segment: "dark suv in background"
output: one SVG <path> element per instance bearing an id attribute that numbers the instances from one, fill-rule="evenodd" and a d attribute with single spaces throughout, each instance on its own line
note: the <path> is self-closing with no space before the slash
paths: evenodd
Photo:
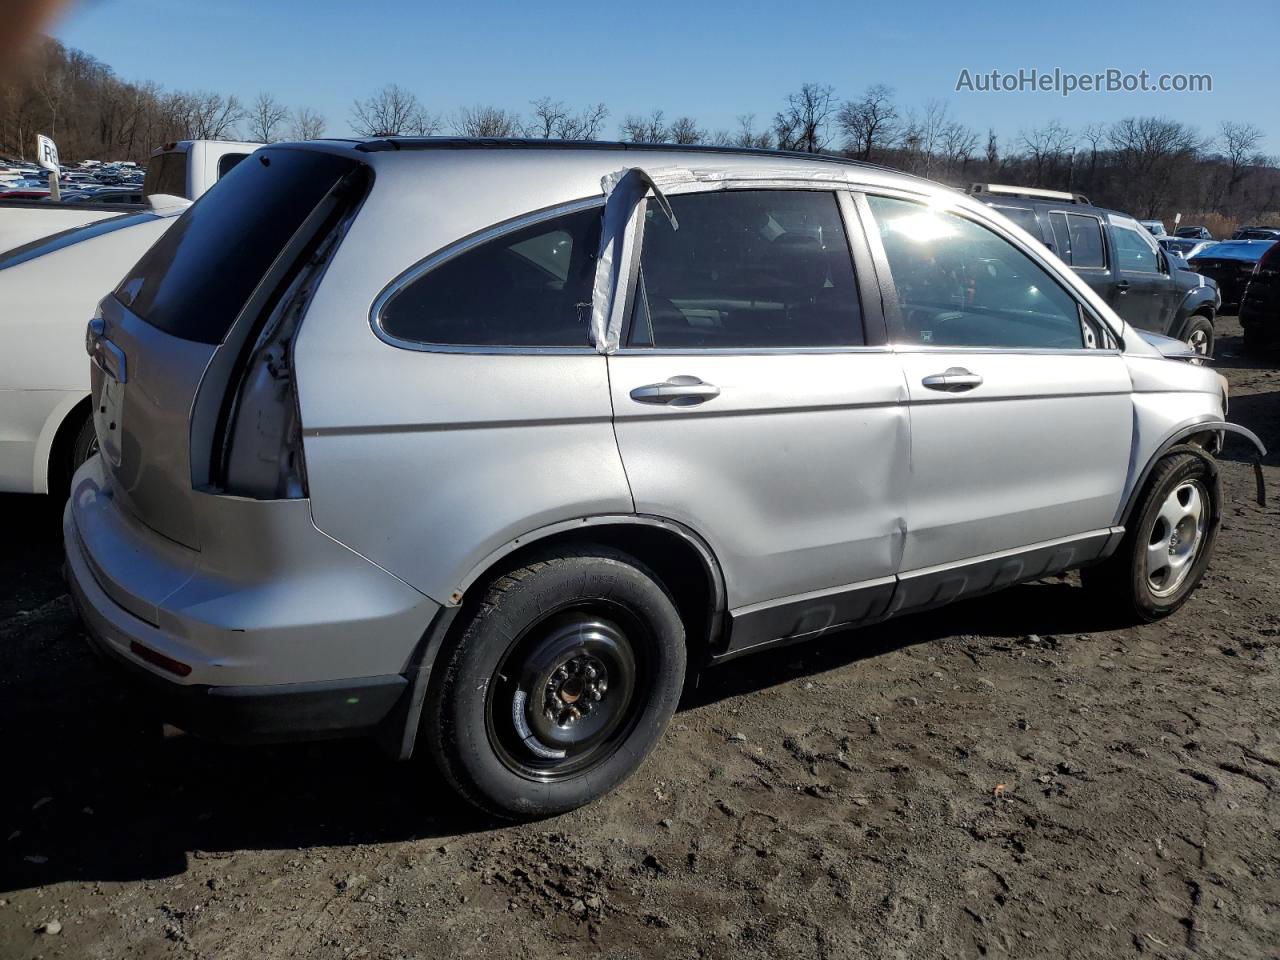
<path id="1" fill-rule="evenodd" d="M 989 184 L 972 184 L 968 192 L 999 211 L 1043 243 L 1076 271 L 1131 326 L 1186 341 L 1199 355 L 1212 356 L 1215 336 L 1213 323 L 1221 303 L 1216 282 L 1187 269 L 1185 262 L 1164 252 L 1149 231 L 1130 215 L 1091 205 L 1082 194 Z"/>

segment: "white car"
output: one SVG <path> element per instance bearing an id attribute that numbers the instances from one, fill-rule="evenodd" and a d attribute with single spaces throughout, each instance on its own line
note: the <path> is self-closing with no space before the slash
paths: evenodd
<path id="1" fill-rule="evenodd" d="M 151 209 L 83 224 L 0 252 L 0 492 L 44 493 L 65 491 L 74 469 L 96 450 L 89 398 L 89 379 L 84 360 L 84 328 L 98 301 L 115 287 L 127 271 L 189 204 L 171 197 L 167 206 L 153 204 Z"/>

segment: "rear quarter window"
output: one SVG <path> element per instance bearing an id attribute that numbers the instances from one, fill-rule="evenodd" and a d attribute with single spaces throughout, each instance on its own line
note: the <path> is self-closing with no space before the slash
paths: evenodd
<path id="1" fill-rule="evenodd" d="M 251 161 L 237 165 L 218 186 L 195 202 L 133 268 L 115 291 L 117 298 L 143 320 L 173 336 L 205 343 L 220 343 L 260 281 L 317 204 L 344 177 L 361 165 L 354 159 L 312 150 L 260 150 Z"/>
<path id="2" fill-rule="evenodd" d="M 592 291 L 601 227 L 601 207 L 554 216 L 505 233 L 464 250 L 407 283 L 387 301 L 377 320 L 383 332 L 399 340 L 432 345 L 531 347 L 588 347 Z"/>

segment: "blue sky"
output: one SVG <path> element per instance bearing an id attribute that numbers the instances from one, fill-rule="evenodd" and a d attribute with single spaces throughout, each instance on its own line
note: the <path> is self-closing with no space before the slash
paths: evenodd
<path id="1" fill-rule="evenodd" d="M 213 89 L 249 100 L 265 89 L 292 106 L 308 105 L 326 116 L 328 135 L 348 135 L 351 102 L 392 81 L 410 89 L 433 111 L 447 116 L 463 105 L 490 104 L 525 111 L 530 99 L 547 94 L 575 106 L 603 100 L 611 111 L 606 133 L 613 137 L 624 114 L 663 108 L 668 118 L 689 113 L 706 129 L 733 128 L 737 114 L 754 112 L 762 126 L 803 81 L 832 84 L 840 97 L 854 97 L 872 82 L 893 86 L 899 105 L 921 107 L 929 98 L 947 100 L 952 116 L 982 131 L 993 125 L 1004 142 L 1055 117 L 1072 128 L 1137 114 L 1168 115 L 1213 133 L 1221 119 L 1254 122 L 1267 132 L 1266 150 L 1280 154 L 1280 116 L 1273 73 L 1280 44 L 1280 17 L 1275 0 L 1238 0 L 1226 8 L 1178 0 L 1149 3 L 1099 2 L 974 4 L 920 0 L 905 2 L 700 3 L 653 0 L 647 4 L 494 2 L 473 3 L 229 0 L 81 0 L 54 27 L 55 36 L 106 61 L 126 80 L 153 80 L 170 89 Z M 1081 74 L 1104 70 L 1211 73 L 1212 93 L 1008 93 L 955 93 L 959 72 L 1056 68 Z"/>

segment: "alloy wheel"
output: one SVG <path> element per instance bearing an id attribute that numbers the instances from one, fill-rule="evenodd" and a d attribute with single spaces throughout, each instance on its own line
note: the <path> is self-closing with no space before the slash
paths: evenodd
<path id="1" fill-rule="evenodd" d="M 1207 525 L 1207 508 L 1209 501 L 1206 490 L 1198 480 L 1189 480 L 1180 484 L 1171 491 L 1161 506 L 1151 530 L 1146 551 L 1146 572 L 1148 585 L 1153 595 L 1163 597 L 1172 594 L 1183 583 L 1193 566 L 1202 546 Z"/>

